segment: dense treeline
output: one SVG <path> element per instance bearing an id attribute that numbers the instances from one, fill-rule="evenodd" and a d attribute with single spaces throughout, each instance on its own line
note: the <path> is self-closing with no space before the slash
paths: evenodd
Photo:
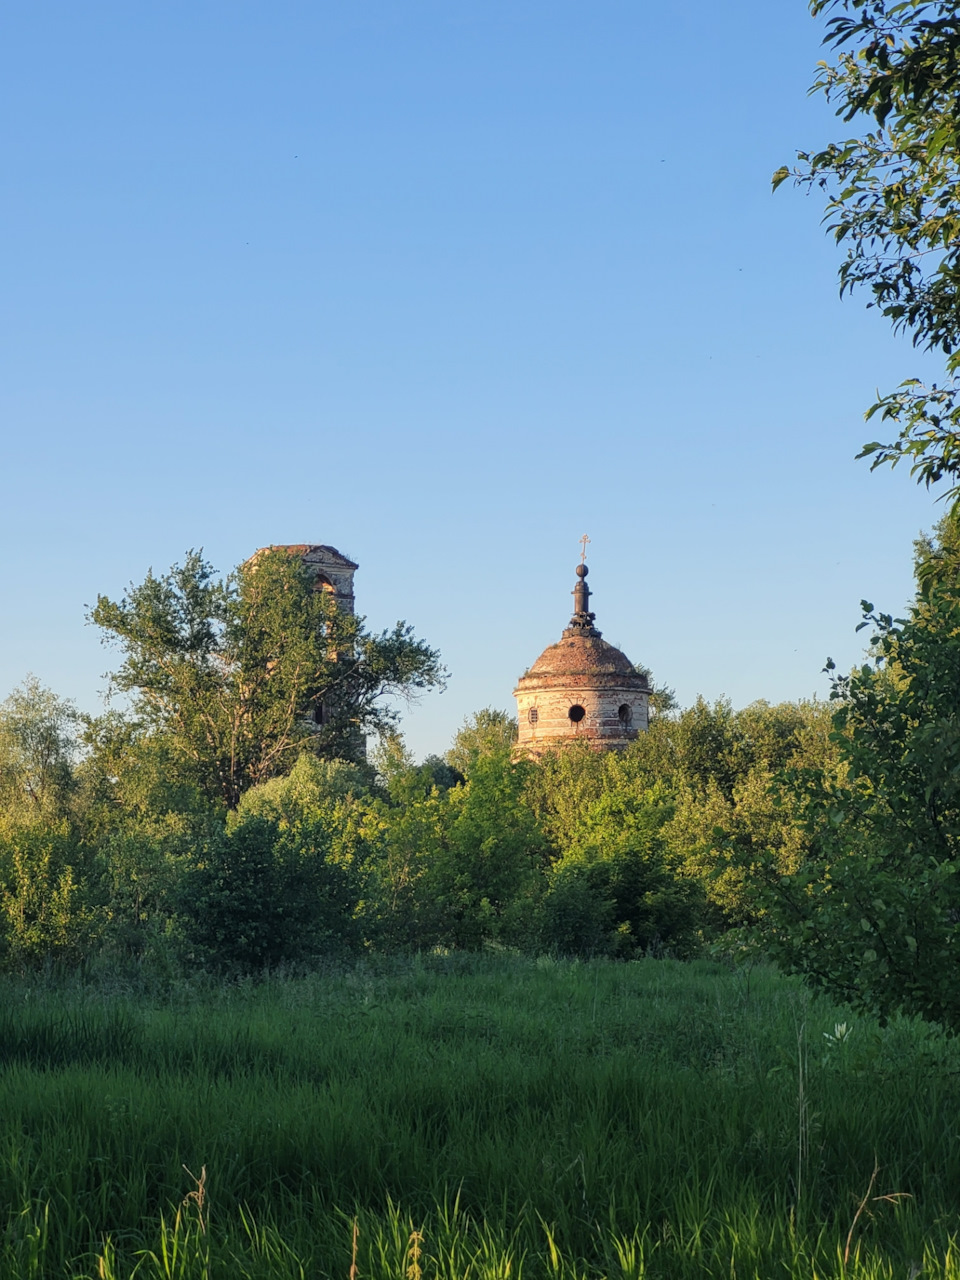
<path id="1" fill-rule="evenodd" d="M 371 764 L 301 753 L 289 772 L 245 789 L 234 809 L 214 803 L 174 767 L 165 741 L 148 735 L 122 741 L 115 718 L 83 725 L 68 704 L 30 681 L 3 704 L 0 776 L 0 942 L 6 966 L 108 957 L 249 972 L 367 948 L 417 950 L 439 947 L 473 950 L 490 944 L 525 950 L 628 958 L 646 954 L 685 954 L 756 916 L 743 884 L 753 850 L 773 851 L 783 872 L 795 869 L 804 847 L 790 806 L 771 792 L 771 781 L 783 768 L 835 763 L 828 710 L 821 704 L 754 705 L 736 713 L 723 701 L 656 718 L 648 733 L 622 753 L 602 754 L 576 744 L 536 761 L 511 758 L 512 721 L 506 713 L 483 711 L 463 727 L 446 758 L 413 764 L 396 733 L 387 733 Z"/>
<path id="2" fill-rule="evenodd" d="M 125 647 L 118 682 L 132 697 L 129 709 L 86 720 L 58 696 L 29 680 L 0 706 L 0 964 L 12 970 L 51 963 L 131 964 L 158 975 L 197 967 L 228 974 L 301 967 L 366 951 L 478 950 L 495 946 L 528 953 L 619 959 L 753 948 L 839 997 L 887 1016 L 901 1010 L 960 1027 L 960 880 L 957 847 L 960 836 L 960 520 L 950 515 L 917 549 L 918 597 L 904 620 L 864 606 L 865 625 L 873 628 L 868 662 L 833 681 L 832 702 L 756 703 L 736 711 L 724 700 L 677 709 L 664 689 L 648 732 L 621 752 L 600 753 L 578 742 L 535 760 L 515 757 L 512 717 L 489 708 L 466 721 L 446 755 L 415 763 L 377 701 L 378 692 L 426 687 L 442 678 L 438 657 L 404 626 L 372 638 L 355 618 L 343 627 L 288 556 L 214 589 L 202 560 L 132 590 L 119 607 L 100 600 L 96 617 Z M 380 730 L 369 761 L 357 747 L 362 731 Z"/>
<path id="3" fill-rule="evenodd" d="M 54 962 L 138 962 L 161 972 L 197 965 L 221 972 L 254 972 L 367 950 L 479 949 L 488 946 L 586 956 L 683 955 L 757 919 L 758 907 L 746 891 L 750 860 L 760 850 L 783 872 L 795 870 L 804 845 L 791 808 L 771 787 L 784 768 L 836 767 L 828 713 L 820 704 L 756 705 L 735 713 L 725 702 L 677 710 L 670 690 L 655 688 L 653 727 L 626 751 L 609 755 L 573 745 L 537 761 L 514 758 L 515 722 L 506 712 L 486 709 L 465 723 L 445 757 L 413 763 L 382 698 L 442 684 L 440 658 L 403 623 L 377 636 L 337 608 L 287 549 L 259 554 L 222 580 L 197 552 L 162 576 L 151 573 L 116 602 L 101 595 L 90 617 L 121 657 L 110 684 L 128 703 L 92 720 L 34 681 L 25 682 L 0 708 L 0 963 L 12 969 Z M 367 735 L 379 743 L 369 762 L 361 746 Z"/>

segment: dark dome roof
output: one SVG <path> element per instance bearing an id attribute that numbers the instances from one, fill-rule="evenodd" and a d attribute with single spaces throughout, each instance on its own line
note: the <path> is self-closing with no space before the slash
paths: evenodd
<path id="1" fill-rule="evenodd" d="M 572 675 L 635 675 L 634 667 L 629 660 L 621 651 L 598 636 L 576 636 L 564 638 L 546 649 L 524 675 L 524 679 L 540 676 Z"/>
<path id="2" fill-rule="evenodd" d="M 584 561 L 576 569 L 578 580 L 574 593 L 575 611 L 559 642 L 549 646 L 520 678 L 516 692 L 538 690 L 584 689 L 627 690 L 641 691 L 649 689 L 647 679 L 637 671 L 624 653 L 604 640 L 594 625 L 595 614 L 589 610 L 590 590 L 585 581 L 588 570 Z"/>

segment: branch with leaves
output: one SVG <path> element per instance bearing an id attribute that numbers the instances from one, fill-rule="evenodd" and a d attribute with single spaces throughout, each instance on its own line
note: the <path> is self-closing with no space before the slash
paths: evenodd
<path id="1" fill-rule="evenodd" d="M 827 196 L 824 223 L 847 254 L 839 270 L 841 295 L 863 287 L 897 332 L 910 335 L 915 347 L 945 355 L 945 380 L 929 386 L 912 377 L 874 403 L 865 415 L 898 428 L 892 440 L 867 442 L 858 456 L 871 458 L 871 467 L 909 461 L 912 476 L 928 486 L 946 478 L 951 500 L 960 497 L 960 145 L 960 21 L 954 0 L 811 0 L 813 16 L 831 13 L 824 42 L 836 54 L 833 62 L 823 61 L 811 92 L 822 92 L 843 122 L 864 121 L 862 134 L 817 151 L 798 153 L 798 166 L 782 166 L 773 176 L 774 189 L 791 177 L 801 187 L 816 188 Z"/>

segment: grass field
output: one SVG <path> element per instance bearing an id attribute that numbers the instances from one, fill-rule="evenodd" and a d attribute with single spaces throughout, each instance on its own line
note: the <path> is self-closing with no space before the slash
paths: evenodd
<path id="1" fill-rule="evenodd" d="M 441 956 L 280 981 L 216 988 L 184 983 L 153 999 L 92 984 L 9 980 L 0 987 L 0 1192 L 7 1217 L 0 1238 L 0 1277 L 336 1277 L 340 1280 L 487 1280 L 494 1277 L 960 1277 L 960 1049 L 933 1030 L 902 1021 L 885 1029 L 816 1001 L 768 970 L 734 973 L 708 963 L 578 964 Z"/>

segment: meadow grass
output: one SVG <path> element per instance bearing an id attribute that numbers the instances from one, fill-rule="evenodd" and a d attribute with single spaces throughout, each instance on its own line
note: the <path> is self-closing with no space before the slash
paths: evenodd
<path id="1" fill-rule="evenodd" d="M 340 1280 L 486 1280 L 531 1277 L 960 1277 L 960 1047 L 933 1028 L 902 1020 L 884 1028 L 819 1001 L 770 970 L 732 971 L 708 962 L 567 963 L 492 955 L 369 962 L 352 969 L 240 984 L 183 983 L 153 994 L 89 981 L 5 979 L 0 985 L 0 1190 L 7 1217 L 0 1225 L 0 1278 L 336 1277 Z"/>

